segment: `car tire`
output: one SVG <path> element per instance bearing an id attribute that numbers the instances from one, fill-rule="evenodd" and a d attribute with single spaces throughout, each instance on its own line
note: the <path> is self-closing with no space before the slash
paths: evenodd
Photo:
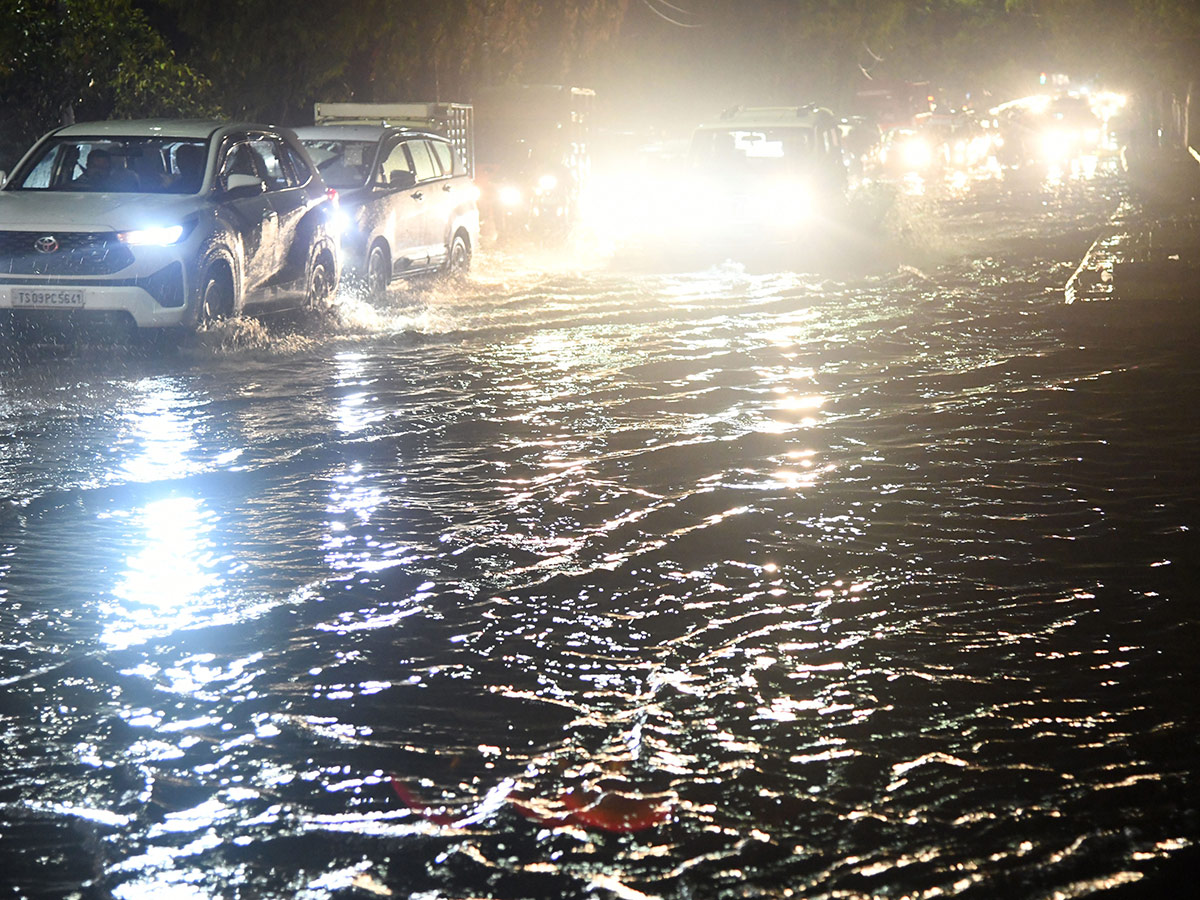
<path id="1" fill-rule="evenodd" d="M 233 317 L 234 307 L 234 295 L 232 281 L 228 272 L 222 265 L 214 265 L 206 272 L 202 287 L 197 317 L 197 327 L 205 327 L 223 318 Z"/>
<path id="2" fill-rule="evenodd" d="M 391 273 L 391 262 L 388 252 L 382 244 L 376 243 L 371 248 L 368 255 L 366 266 L 366 291 L 367 299 L 371 301 L 382 301 L 386 296 Z"/>
<path id="3" fill-rule="evenodd" d="M 457 232 L 452 239 L 444 269 L 444 275 L 450 279 L 459 280 L 465 278 L 470 269 L 471 259 L 471 252 L 465 236 L 462 232 Z"/>
<path id="4" fill-rule="evenodd" d="M 328 309 L 331 305 L 336 289 L 336 274 L 332 259 L 327 250 L 322 250 L 316 254 L 309 266 L 305 296 L 306 304 L 309 309 L 320 310 Z"/>

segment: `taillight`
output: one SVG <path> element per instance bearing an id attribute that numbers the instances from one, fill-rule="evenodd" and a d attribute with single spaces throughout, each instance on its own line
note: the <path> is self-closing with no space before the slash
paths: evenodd
<path id="1" fill-rule="evenodd" d="M 333 188 L 326 188 L 326 195 L 334 206 L 339 206 L 339 198 L 338 191 Z"/>

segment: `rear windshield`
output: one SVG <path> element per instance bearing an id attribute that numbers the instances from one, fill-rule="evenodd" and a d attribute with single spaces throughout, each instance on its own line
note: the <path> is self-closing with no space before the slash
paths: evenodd
<path id="1" fill-rule="evenodd" d="M 105 137 L 57 138 L 50 141 L 12 177 L 7 188 L 13 190 L 35 190 L 73 192 L 155 193 L 180 194 L 197 193 L 201 188 L 207 163 L 209 144 L 206 139 L 156 137 Z"/>
<path id="2" fill-rule="evenodd" d="M 692 164 L 705 168 L 750 171 L 781 171 L 802 165 L 811 159 L 814 149 L 812 129 L 804 126 L 754 129 L 700 129 L 694 136 L 691 151 Z"/>
<path id="3" fill-rule="evenodd" d="M 378 141 L 333 140 L 321 139 L 302 141 L 325 183 L 332 188 L 347 189 L 365 186 L 371 178 L 373 163 Z"/>

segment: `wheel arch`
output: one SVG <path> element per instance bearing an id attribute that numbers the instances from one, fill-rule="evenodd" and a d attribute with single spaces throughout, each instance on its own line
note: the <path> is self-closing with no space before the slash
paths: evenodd
<path id="1" fill-rule="evenodd" d="M 305 295 L 310 304 L 317 301 L 324 304 L 331 302 L 337 293 L 341 275 L 338 245 L 326 236 L 314 241 L 310 249 L 304 277 Z M 314 298 L 312 294 L 316 269 L 321 264 L 325 265 L 330 282 L 327 295 L 319 298 Z"/>
<path id="2" fill-rule="evenodd" d="M 222 277 L 226 278 L 232 295 L 232 315 L 237 316 L 241 314 L 245 304 L 244 289 L 240 260 L 237 254 L 224 247 L 217 247 L 209 251 L 203 258 L 196 281 L 193 304 L 193 319 L 198 321 L 203 294 L 209 275 L 214 272 L 220 273 Z"/>

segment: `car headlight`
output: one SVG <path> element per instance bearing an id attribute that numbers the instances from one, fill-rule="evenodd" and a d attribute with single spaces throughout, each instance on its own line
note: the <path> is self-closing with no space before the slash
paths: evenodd
<path id="1" fill-rule="evenodd" d="M 123 232 L 119 232 L 117 236 L 120 241 L 135 246 L 167 246 L 175 244 L 182 240 L 189 228 L 182 224 L 167 226 L 159 226 Z"/>
<path id="2" fill-rule="evenodd" d="M 522 201 L 522 194 L 519 188 L 513 185 L 504 185 L 499 188 L 498 195 L 499 202 L 506 207 L 515 207 L 520 205 Z"/>
<path id="3" fill-rule="evenodd" d="M 933 150 L 928 142 L 920 138 L 912 138 L 904 142 L 901 148 L 901 155 L 904 165 L 912 169 L 922 169 L 928 167 L 933 161 Z"/>
<path id="4" fill-rule="evenodd" d="M 548 192 L 554 190 L 558 185 L 558 179 L 555 175 L 547 173 L 540 176 L 537 183 L 539 192 Z"/>
<path id="5" fill-rule="evenodd" d="M 1042 137 L 1042 147 L 1044 155 L 1052 161 L 1059 161 L 1070 157 L 1072 152 L 1072 140 L 1070 134 L 1065 132 L 1056 130 L 1047 132 Z"/>
<path id="6" fill-rule="evenodd" d="M 777 195 L 782 202 L 780 218 L 786 223 L 796 223 L 808 220 L 814 212 L 814 201 L 813 194 L 808 185 L 803 183 L 785 183 L 777 185 Z"/>
<path id="7" fill-rule="evenodd" d="M 336 237 L 340 238 L 350 231 L 353 226 L 353 220 L 346 210 L 337 208 L 330 211 L 328 215 L 328 223 L 330 232 Z"/>

